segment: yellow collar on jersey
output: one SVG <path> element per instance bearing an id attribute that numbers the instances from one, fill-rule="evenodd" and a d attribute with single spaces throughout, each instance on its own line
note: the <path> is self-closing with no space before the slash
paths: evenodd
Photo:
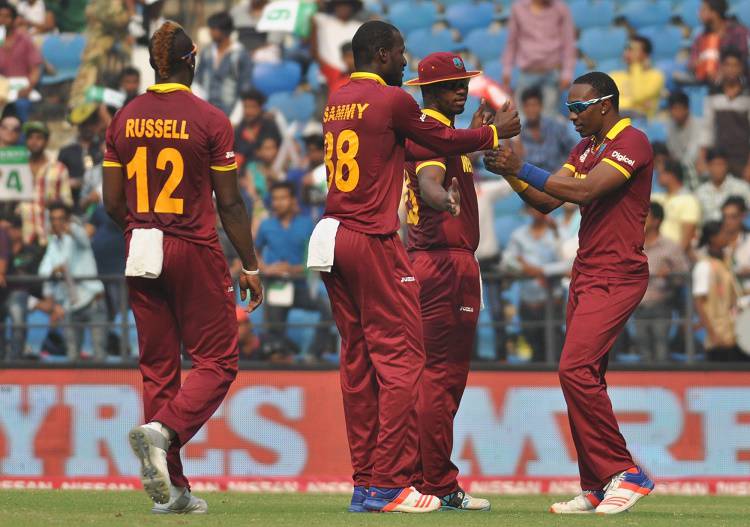
<path id="1" fill-rule="evenodd" d="M 350 78 L 353 80 L 364 80 L 362 79 L 374 80 L 383 86 L 387 85 L 383 78 L 378 75 L 374 73 L 368 72 L 356 72 L 351 74 Z"/>
<path id="2" fill-rule="evenodd" d="M 440 112 L 436 110 L 432 109 L 422 109 L 422 113 L 431 117 L 435 119 L 443 124 L 447 126 L 452 126 L 453 124 L 449 118 Z"/>
<path id="3" fill-rule="evenodd" d="M 160 84 L 155 84 L 148 87 L 147 91 L 159 93 L 171 93 L 177 91 L 191 91 L 189 87 L 185 85 L 178 83 L 158 83 Z"/>
<path id="4" fill-rule="evenodd" d="M 614 125 L 606 135 L 606 139 L 612 140 L 616 138 L 625 128 L 631 125 L 631 118 L 623 118 Z"/>

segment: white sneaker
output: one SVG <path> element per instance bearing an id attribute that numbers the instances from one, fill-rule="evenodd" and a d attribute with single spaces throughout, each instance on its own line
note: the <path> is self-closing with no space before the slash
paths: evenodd
<path id="1" fill-rule="evenodd" d="M 441 502 L 439 498 L 435 496 L 422 494 L 413 487 L 408 487 L 400 489 L 381 489 L 371 486 L 368 490 L 368 496 L 364 502 L 364 508 L 369 511 L 382 512 L 425 513 L 436 511 L 441 508 Z"/>
<path id="2" fill-rule="evenodd" d="M 567 502 L 559 502 L 555 503 L 550 507 L 549 511 L 556 514 L 591 514 L 595 513 L 597 508 L 604 496 L 604 491 L 584 491 L 580 494 Z"/>
<path id="3" fill-rule="evenodd" d="M 601 503 L 596 507 L 596 514 L 615 514 L 627 511 L 640 499 L 651 493 L 655 486 L 653 482 L 640 467 L 637 466 L 615 475 L 605 489 L 605 495 Z"/>
<path id="4" fill-rule="evenodd" d="M 459 488 L 459 490 L 455 492 L 440 498 L 441 502 L 441 511 L 487 511 L 491 510 L 491 503 L 486 499 L 472 497 Z"/>
<path id="5" fill-rule="evenodd" d="M 146 492 L 155 503 L 166 504 L 170 501 L 170 478 L 167 465 L 166 454 L 169 447 L 169 440 L 161 433 L 152 427 L 147 425 L 135 426 L 129 433 L 128 437 L 131 448 L 141 463 L 141 481 Z"/>
<path id="6" fill-rule="evenodd" d="M 168 503 L 164 504 L 155 504 L 151 511 L 153 514 L 205 514 L 209 511 L 206 501 L 200 498 L 193 496 L 187 488 L 170 486 L 170 499 Z"/>

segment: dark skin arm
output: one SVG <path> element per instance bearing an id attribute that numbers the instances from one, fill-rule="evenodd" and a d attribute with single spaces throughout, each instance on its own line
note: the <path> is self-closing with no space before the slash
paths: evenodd
<path id="1" fill-rule="evenodd" d="M 222 172 L 211 170 L 212 185 L 216 196 L 217 209 L 225 231 L 241 260 L 244 268 L 248 270 L 258 269 L 258 262 L 255 254 L 250 221 L 239 191 L 237 171 Z M 248 307 L 249 312 L 254 311 L 263 302 L 263 292 L 259 275 L 251 276 L 241 273 L 239 278 L 240 294 L 242 301 L 246 300 L 249 290 L 250 296 Z"/>
<path id="2" fill-rule="evenodd" d="M 126 179 L 121 167 L 103 167 L 103 200 L 106 212 L 115 223 L 124 231 L 126 227 L 126 219 L 127 209 L 124 184 Z"/>
<path id="3" fill-rule="evenodd" d="M 553 197 L 530 186 L 519 194 L 522 200 L 543 214 L 547 214 L 555 210 L 563 204 L 563 201 Z M 486 152 L 484 159 L 485 165 L 488 170 L 499 175 L 504 176 L 509 175 L 499 163 L 498 150 L 490 152 Z M 557 173 L 569 178 L 573 174 L 566 168 L 562 168 Z"/>
<path id="4" fill-rule="evenodd" d="M 460 215 L 460 195 L 457 178 L 453 177 L 450 190 L 445 190 L 443 186 L 445 178 L 445 169 L 439 166 L 433 165 L 427 165 L 417 172 L 420 196 L 428 206 L 439 211 L 448 211 L 454 216 Z"/>
<path id="5" fill-rule="evenodd" d="M 549 177 L 544 188 L 544 194 L 565 202 L 570 202 L 582 205 L 587 205 L 596 200 L 611 193 L 625 184 L 628 180 L 624 174 L 608 163 L 601 162 L 594 167 L 585 179 L 570 178 L 571 171 L 564 167 Z M 505 176 L 517 176 L 522 166 L 520 158 L 509 148 L 502 145 L 492 159 L 492 166 Z"/>

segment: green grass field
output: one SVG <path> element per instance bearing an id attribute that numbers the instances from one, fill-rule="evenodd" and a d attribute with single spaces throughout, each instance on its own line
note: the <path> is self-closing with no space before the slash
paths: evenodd
<path id="1" fill-rule="evenodd" d="M 345 513 L 348 497 L 341 495 L 295 495 L 289 494 L 261 495 L 218 493 L 203 493 L 209 504 L 210 512 L 205 516 L 157 516 L 150 514 L 150 503 L 144 493 L 127 492 L 38 491 L 0 491 L 0 527 L 97 526 L 113 527 L 128 526 L 265 526 L 427 526 L 434 527 L 463 525 L 500 527 L 569 526 L 601 524 L 652 527 L 672 526 L 729 527 L 750 526 L 750 500 L 745 497 L 691 497 L 655 496 L 644 498 L 632 512 L 611 517 L 591 516 L 555 516 L 545 512 L 552 499 L 546 496 L 491 497 L 493 511 L 484 513 L 434 513 L 422 515 L 351 514 Z"/>

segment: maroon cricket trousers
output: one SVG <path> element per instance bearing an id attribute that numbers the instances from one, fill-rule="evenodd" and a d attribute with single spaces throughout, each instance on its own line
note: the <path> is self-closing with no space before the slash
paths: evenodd
<path id="1" fill-rule="evenodd" d="M 481 303 L 479 266 L 472 252 L 461 249 L 442 249 L 444 250 L 413 251 L 409 253 L 421 290 L 420 299 L 426 360 L 417 407 L 421 465 L 416 486 L 420 492 L 443 497 L 458 490 L 458 468 L 450 461 L 453 444 L 453 425 L 467 381 Z"/>
<path id="2" fill-rule="evenodd" d="M 567 331 L 559 366 L 559 377 L 567 405 L 570 426 L 577 453 L 582 490 L 601 490 L 614 475 L 635 465 L 618 425 L 607 391 L 605 376 L 608 360 L 608 354 L 627 321 L 642 300 L 648 284 L 648 278 L 640 277 L 629 279 L 598 277 L 579 273 L 574 269 L 571 282 L 566 317 Z"/>
<path id="3" fill-rule="evenodd" d="M 168 467 L 172 483 L 181 487 L 188 487 L 178 450 L 193 437 L 219 407 L 237 373 L 238 361 L 238 329 L 235 311 L 235 296 L 225 258 L 218 245 L 201 245 L 165 234 L 163 271 L 158 279 L 128 278 L 129 296 L 136 323 L 140 352 L 139 365 L 143 380 L 144 421 L 157 421 L 177 432 L 167 456 Z M 181 349 L 191 358 L 192 368 L 181 383 Z"/>
<path id="4" fill-rule="evenodd" d="M 340 377 L 346 425 L 355 485 L 395 488 L 410 486 L 417 468 L 418 446 L 416 403 L 425 359 L 419 305 L 419 285 L 398 235 L 367 235 L 353 231 L 341 225 L 337 232 L 333 267 L 330 273 L 321 273 L 330 298 L 333 315 L 342 339 L 340 363 Z"/>

